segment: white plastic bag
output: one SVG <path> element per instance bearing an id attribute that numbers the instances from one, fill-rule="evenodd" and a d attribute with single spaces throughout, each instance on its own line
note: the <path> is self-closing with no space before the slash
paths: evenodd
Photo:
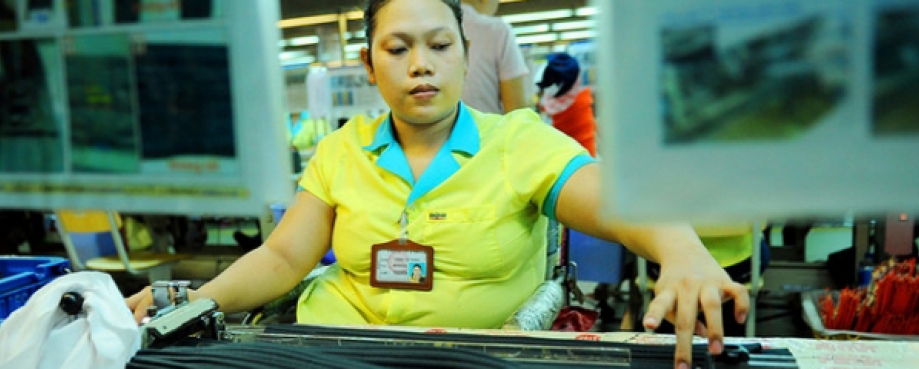
<path id="1" fill-rule="evenodd" d="M 0 326 L 0 368 L 35 369 L 91 369 L 123 368 L 139 349 L 141 344 L 140 331 L 120 292 L 111 277 L 106 273 L 86 271 L 69 274 L 58 278 L 41 288 L 32 295 L 24 306 L 15 311 Z M 74 317 L 66 313 L 59 307 L 62 296 L 68 292 L 76 292 L 84 298 L 82 311 Z"/>

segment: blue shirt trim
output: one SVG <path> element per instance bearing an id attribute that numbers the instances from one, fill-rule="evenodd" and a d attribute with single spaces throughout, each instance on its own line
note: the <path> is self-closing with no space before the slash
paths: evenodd
<path id="1" fill-rule="evenodd" d="M 375 164 L 380 167 L 398 176 L 414 187 L 407 201 L 407 206 L 442 183 L 460 169 L 459 164 L 453 156 L 452 152 L 459 152 L 472 156 L 478 153 L 480 149 L 480 139 L 478 129 L 470 113 L 464 104 L 459 103 L 457 118 L 450 135 L 445 143 L 416 183 L 414 179 L 406 157 L 394 134 L 390 115 L 381 123 L 375 134 L 373 142 L 363 148 L 369 151 L 376 151 L 383 149 Z"/>
<path id="2" fill-rule="evenodd" d="M 564 185 L 571 176 L 579 169 L 588 164 L 596 162 L 597 160 L 587 154 L 582 154 L 573 158 L 567 165 L 558 179 L 555 183 L 544 201 L 543 214 L 553 220 L 557 220 L 556 216 L 557 200 Z"/>

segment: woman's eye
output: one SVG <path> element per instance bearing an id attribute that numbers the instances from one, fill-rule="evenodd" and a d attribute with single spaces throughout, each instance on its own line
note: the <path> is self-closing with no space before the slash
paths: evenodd
<path id="1" fill-rule="evenodd" d="M 408 48 L 402 47 L 392 47 L 394 48 L 389 48 L 388 51 L 390 54 L 397 55 L 403 54 L 407 49 Z"/>
<path id="2" fill-rule="evenodd" d="M 451 43 L 437 43 L 432 46 L 432 49 L 439 51 L 445 50 L 451 46 Z"/>

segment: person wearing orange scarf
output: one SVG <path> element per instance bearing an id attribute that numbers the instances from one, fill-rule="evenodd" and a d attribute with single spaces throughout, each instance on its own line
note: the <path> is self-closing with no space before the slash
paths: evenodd
<path id="1" fill-rule="evenodd" d="M 596 124 L 593 108 L 593 97 L 589 87 L 584 86 L 580 76 L 581 70 L 578 61 L 566 53 L 556 53 L 548 55 L 546 67 L 537 74 L 537 84 L 539 88 L 540 102 L 540 110 L 544 112 L 551 117 L 553 126 L 577 141 L 588 150 L 591 156 L 596 157 Z"/>

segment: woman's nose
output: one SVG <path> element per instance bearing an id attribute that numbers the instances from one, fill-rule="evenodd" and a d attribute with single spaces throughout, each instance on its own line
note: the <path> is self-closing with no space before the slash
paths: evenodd
<path id="1" fill-rule="evenodd" d="M 416 76 L 433 75 L 433 68 L 430 63 L 430 59 L 426 52 L 422 50 L 412 51 L 411 63 L 409 72 L 411 76 L 416 77 Z"/>

